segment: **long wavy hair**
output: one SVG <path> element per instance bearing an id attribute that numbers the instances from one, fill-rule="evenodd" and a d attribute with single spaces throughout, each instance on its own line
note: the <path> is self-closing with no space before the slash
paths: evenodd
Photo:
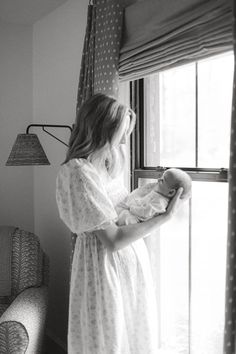
<path id="1" fill-rule="evenodd" d="M 91 162 L 96 159 L 99 161 L 100 166 L 106 166 L 110 174 L 116 174 L 118 162 L 122 162 L 119 164 L 123 166 L 124 154 L 122 149 L 114 149 L 111 144 L 113 138 L 121 126 L 123 119 L 130 113 L 130 125 L 127 134 L 129 135 L 132 131 L 135 125 L 136 119 L 135 113 L 131 109 L 120 103 L 112 97 L 99 93 L 97 93 L 84 102 L 77 113 L 74 127 L 69 141 L 69 145 L 65 161 L 63 162 L 65 163 L 74 158 L 82 158 L 87 159 Z"/>

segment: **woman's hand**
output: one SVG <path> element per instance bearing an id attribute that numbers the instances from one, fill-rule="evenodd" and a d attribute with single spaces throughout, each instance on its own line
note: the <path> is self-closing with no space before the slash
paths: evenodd
<path id="1" fill-rule="evenodd" d="M 180 201 L 180 197 L 183 191 L 183 189 L 181 186 L 177 191 L 175 195 L 171 200 L 169 203 L 165 215 L 171 218 L 175 213 L 179 206 L 182 202 L 183 200 L 181 199 Z"/>

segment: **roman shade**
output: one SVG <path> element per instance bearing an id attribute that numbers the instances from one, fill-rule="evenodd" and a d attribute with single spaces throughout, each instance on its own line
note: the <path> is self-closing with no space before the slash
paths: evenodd
<path id="1" fill-rule="evenodd" d="M 126 7 L 124 17 L 124 24 L 122 44 L 120 49 L 119 68 L 119 72 L 120 80 L 131 80 L 140 78 L 146 75 L 212 55 L 233 49 L 233 32 L 232 28 L 233 18 L 232 10 L 233 4 L 232 0 L 144 0 Z"/>

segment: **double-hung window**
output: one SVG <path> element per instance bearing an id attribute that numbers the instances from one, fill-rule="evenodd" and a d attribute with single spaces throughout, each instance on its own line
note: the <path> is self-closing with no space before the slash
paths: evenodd
<path id="1" fill-rule="evenodd" d="M 172 167 L 183 168 L 192 178 L 192 198 L 179 209 L 174 217 L 154 234 L 146 239 L 152 262 L 155 283 L 159 324 L 159 349 L 161 354 L 223 354 L 224 314 L 227 237 L 228 169 L 233 76 L 233 52 L 227 52 L 222 54 L 162 71 L 131 83 L 131 105 L 137 115 L 137 124 L 131 143 L 131 161 L 132 189 L 161 177 L 165 168 Z"/>

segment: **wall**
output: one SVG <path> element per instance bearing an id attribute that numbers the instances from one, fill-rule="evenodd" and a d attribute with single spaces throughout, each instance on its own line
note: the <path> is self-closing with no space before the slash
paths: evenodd
<path id="1" fill-rule="evenodd" d="M 74 122 L 77 90 L 81 57 L 86 24 L 88 0 L 70 0 L 34 24 L 33 32 L 33 123 L 66 124 L 70 125 Z M 48 333 L 60 346 L 65 347 L 66 343 L 68 312 L 70 237 L 70 233 L 59 218 L 55 198 L 55 185 L 56 175 L 65 155 L 66 150 L 64 146 L 43 132 L 39 131 L 38 136 L 48 156 L 51 166 L 34 167 L 34 213 L 35 233 L 39 235 L 43 246 L 50 258 L 50 296 L 48 326 Z M 69 130 L 49 129 L 52 133 L 67 141 L 69 136 Z"/>
<path id="2" fill-rule="evenodd" d="M 34 226 L 34 220 L 33 216 L 34 212 L 33 197 L 33 168 L 28 166 L 18 167 L 4 166 L 9 155 L 14 142 L 18 133 L 24 133 L 27 127 L 32 121 L 33 114 L 32 103 L 32 26 L 28 26 L 8 24 L 0 22 L 0 46 L 1 50 L 0 59 L 0 183 L 0 198 L 1 202 L 0 211 L 0 224 L 4 224 L 15 225 L 33 232 Z"/>

